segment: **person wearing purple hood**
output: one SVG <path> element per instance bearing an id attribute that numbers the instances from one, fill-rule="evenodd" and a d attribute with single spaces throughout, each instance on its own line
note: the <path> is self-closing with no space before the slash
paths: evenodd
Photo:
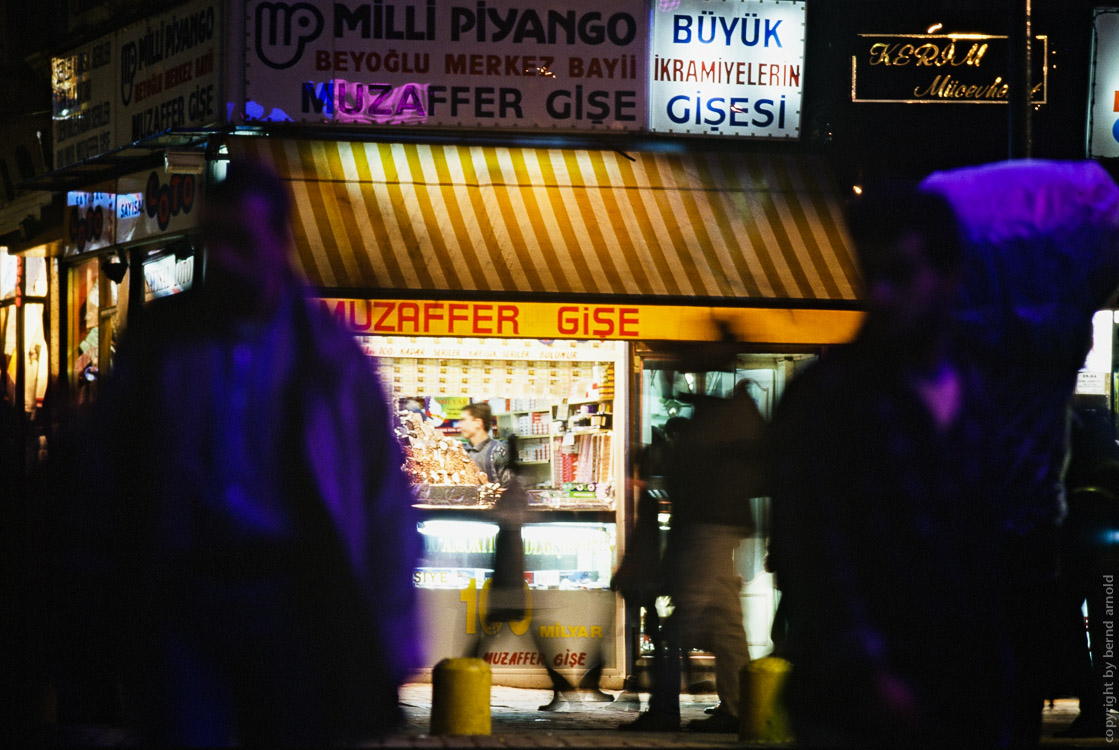
<path id="1" fill-rule="evenodd" d="M 232 162 L 225 178 L 205 193 L 201 223 L 207 253 L 203 286 L 151 304 L 128 331 L 98 403 L 90 442 L 95 494 L 87 501 L 104 509 L 105 534 L 90 543 L 92 558 L 111 582 L 127 708 L 146 742 L 170 746 L 329 745 L 362 741 L 390 730 L 400 718 L 396 688 L 419 663 L 411 572 L 420 550 L 409 483 L 402 470 L 403 455 L 391 432 L 388 405 L 372 368 L 352 337 L 308 298 L 293 266 L 287 189 L 275 174 L 251 162 Z"/>
<path id="2" fill-rule="evenodd" d="M 998 506 L 1000 541 L 1006 548 L 1005 614 L 1013 647 L 1013 746 L 1030 746 L 1039 743 L 1043 702 L 1055 652 L 1053 613 L 1057 611 L 1060 537 L 1067 510 L 1063 476 L 1069 452 L 1068 429 L 1070 406 L 1079 372 L 1092 345 L 1092 315 L 1113 300 L 1119 283 L 1119 187 L 1098 163 L 1020 160 L 930 174 L 922 186 L 945 197 L 958 213 L 966 244 L 959 296 L 953 310 L 958 348 L 979 366 L 992 402 L 992 439 L 988 450 L 996 466 L 990 491 Z"/>

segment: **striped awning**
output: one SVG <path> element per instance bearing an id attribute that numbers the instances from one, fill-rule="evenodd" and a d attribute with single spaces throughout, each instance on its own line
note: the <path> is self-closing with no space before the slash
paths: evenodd
<path id="1" fill-rule="evenodd" d="M 810 156 L 707 153 L 620 152 L 604 150 L 299 140 L 276 138 L 231 138 L 230 150 L 271 162 L 292 187 L 297 216 L 294 228 L 301 261 L 311 284 L 324 289 L 356 289 L 624 295 L 734 299 L 848 301 L 856 299 L 856 269 L 835 188 L 823 163 Z"/>

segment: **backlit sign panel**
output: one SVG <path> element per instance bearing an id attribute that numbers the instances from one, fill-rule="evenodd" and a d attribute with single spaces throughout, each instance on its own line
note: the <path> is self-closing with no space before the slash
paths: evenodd
<path id="1" fill-rule="evenodd" d="M 805 5 L 804 1 L 760 0 L 684 0 L 669 2 L 662 1 L 654 3 L 650 66 L 650 132 L 769 139 L 799 138 L 805 43 Z"/>
<path id="2" fill-rule="evenodd" d="M 1093 158 L 1119 158 L 1119 9 L 1096 9 L 1093 22 L 1093 39 L 1090 100 L 1088 118 L 1088 157 Z"/>
<path id="3" fill-rule="evenodd" d="M 495 0 L 452 2 L 429 0 L 301 0 L 297 2 L 247 0 L 246 99 L 239 117 L 243 122 L 271 121 L 366 127 L 413 125 L 420 126 L 490 128 L 541 128 L 561 130 L 640 130 L 645 126 L 646 53 L 648 46 L 648 16 L 644 0 L 623 0 L 594 4 L 579 0 Z"/>

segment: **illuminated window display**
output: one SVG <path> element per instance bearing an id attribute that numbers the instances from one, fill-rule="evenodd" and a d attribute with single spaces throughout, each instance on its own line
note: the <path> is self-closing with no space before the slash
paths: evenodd
<path id="1" fill-rule="evenodd" d="M 362 348 L 373 358 L 397 414 L 397 426 L 422 519 L 417 530 L 423 537 L 424 556 L 413 572 L 422 614 L 428 668 L 443 658 L 477 654 L 501 674 L 501 683 L 549 687 L 544 662 L 576 679 L 593 664 L 603 663 L 605 681 L 619 680 L 621 602 L 609 586 L 618 548 L 617 508 L 623 475 L 622 441 L 613 436 L 625 423 L 624 400 L 615 388 L 615 374 L 624 369 L 626 344 L 611 341 L 357 336 Z M 518 475 L 528 494 L 528 515 L 522 528 L 528 613 L 518 622 L 489 624 L 485 622 L 497 526 L 489 512 L 496 499 L 492 486 L 467 454 L 457 426 L 465 405 L 478 402 L 488 402 L 494 415 L 493 437 L 514 443 L 518 457 Z"/>
<path id="2" fill-rule="evenodd" d="M 0 359 L 0 379 L 3 383 L 4 396 L 11 404 L 18 404 L 17 382 L 22 357 L 23 379 L 22 405 L 25 410 L 32 411 L 42 402 L 49 378 L 49 354 L 44 323 L 45 301 L 49 288 L 47 259 L 40 257 L 26 257 L 10 255 L 4 249 L 0 254 L 0 347 L 3 355 Z M 20 320 L 22 320 L 22 345 L 20 339 Z"/>

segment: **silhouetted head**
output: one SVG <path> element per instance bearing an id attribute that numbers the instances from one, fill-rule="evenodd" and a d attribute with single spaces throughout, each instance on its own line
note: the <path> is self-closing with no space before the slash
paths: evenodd
<path id="1" fill-rule="evenodd" d="M 233 161 L 228 166 L 226 177 L 206 191 L 202 208 L 201 227 L 206 249 L 205 288 L 230 314 L 254 316 L 269 313 L 298 281 L 292 262 L 293 243 L 289 223 L 291 203 L 286 187 L 277 175 L 265 166 L 251 161 Z"/>
<path id="2" fill-rule="evenodd" d="M 863 334 L 883 343 L 897 343 L 918 348 L 944 333 L 959 282 L 963 248 L 959 224 L 952 208 L 943 197 L 920 189 L 913 183 L 888 183 L 869 189 L 849 207 L 848 220 L 862 272 L 868 317 Z"/>

